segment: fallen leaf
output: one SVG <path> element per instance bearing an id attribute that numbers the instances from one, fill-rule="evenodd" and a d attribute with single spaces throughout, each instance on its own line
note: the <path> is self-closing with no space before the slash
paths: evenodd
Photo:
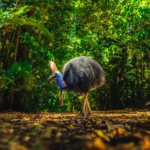
<path id="1" fill-rule="evenodd" d="M 9 132 L 12 134 L 14 131 L 14 129 L 9 129 Z"/>
<path id="2" fill-rule="evenodd" d="M 110 141 L 109 137 L 108 137 L 100 130 L 95 130 L 94 132 L 100 137 L 105 139 L 106 141 Z"/>
<path id="3" fill-rule="evenodd" d="M 102 140 L 103 139 L 101 139 L 97 137 L 97 138 L 94 139 L 93 143 L 93 147 L 97 149 L 105 150 L 106 148 L 106 146 Z"/>
<path id="4" fill-rule="evenodd" d="M 29 118 L 25 117 L 24 117 L 20 120 L 31 120 Z"/>
<path id="5" fill-rule="evenodd" d="M 144 138 L 144 146 L 143 144 L 142 149 L 150 149 L 150 137 L 146 136 Z"/>
<path id="6" fill-rule="evenodd" d="M 22 145 L 18 145 L 18 150 L 30 150 L 28 148 Z"/>
<path id="7" fill-rule="evenodd" d="M 113 130 L 113 135 L 120 135 L 125 133 L 125 129 L 121 128 L 116 128 L 118 129 Z"/>
<path id="8" fill-rule="evenodd" d="M 30 138 L 31 137 L 27 136 L 24 138 L 24 141 L 28 141 Z"/>
<path id="9" fill-rule="evenodd" d="M 57 132 L 56 136 L 57 138 L 61 136 L 63 134 L 61 132 Z"/>

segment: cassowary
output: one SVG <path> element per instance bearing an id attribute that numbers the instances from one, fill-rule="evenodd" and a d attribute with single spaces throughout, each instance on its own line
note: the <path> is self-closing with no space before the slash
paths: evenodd
<path id="1" fill-rule="evenodd" d="M 52 79 L 51 82 L 56 81 L 58 87 L 60 92 L 60 100 L 62 105 L 63 105 L 62 94 L 62 90 L 69 91 L 82 94 L 83 98 L 83 102 L 80 114 L 78 115 L 85 115 L 85 104 L 87 107 L 88 115 L 92 115 L 92 112 L 87 97 L 90 90 L 90 89 L 95 88 L 101 87 L 104 84 L 105 80 L 105 75 L 103 70 L 99 63 L 98 63 L 94 60 L 91 58 L 85 56 L 81 56 L 72 59 L 66 63 L 62 71 L 62 74 L 58 71 L 56 65 L 53 61 L 49 61 L 50 70 L 51 74 L 48 79 Z"/>

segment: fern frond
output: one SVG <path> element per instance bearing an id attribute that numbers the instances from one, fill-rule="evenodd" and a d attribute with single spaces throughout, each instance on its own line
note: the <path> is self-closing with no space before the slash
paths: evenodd
<path id="1" fill-rule="evenodd" d="M 15 8 L 11 8 L 10 10 L 3 12 L 1 10 L 0 14 L 0 18 L 1 22 L 0 23 L 0 27 L 4 26 L 5 25 L 11 24 L 12 25 L 25 25 L 34 26 L 38 28 L 39 30 L 43 32 L 43 34 L 52 40 L 53 39 L 53 35 L 49 32 L 47 28 L 46 28 L 42 25 L 32 18 L 26 18 L 25 13 L 33 9 L 38 9 L 38 7 L 30 6 L 23 6 L 25 7 Z"/>

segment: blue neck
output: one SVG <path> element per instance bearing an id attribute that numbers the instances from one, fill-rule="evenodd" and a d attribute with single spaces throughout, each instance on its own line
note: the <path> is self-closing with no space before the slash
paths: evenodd
<path id="1" fill-rule="evenodd" d="M 62 89 L 67 86 L 67 85 L 63 83 L 63 79 L 62 74 L 58 71 L 56 71 L 56 72 L 58 76 L 57 81 L 56 81 L 58 86 L 60 90 L 61 93 L 62 91 Z"/>

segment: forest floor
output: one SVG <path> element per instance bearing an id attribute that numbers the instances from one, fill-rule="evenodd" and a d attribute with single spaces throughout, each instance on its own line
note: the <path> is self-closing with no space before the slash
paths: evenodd
<path id="1" fill-rule="evenodd" d="M 79 113 L 47 113 L 30 113 L 12 112 L 0 113 L 0 150 L 50 150 L 48 149 L 55 150 L 150 150 L 150 110 L 148 109 L 140 110 L 126 109 L 124 110 L 93 112 L 93 116 L 85 117 L 79 117 L 75 116 Z"/>

